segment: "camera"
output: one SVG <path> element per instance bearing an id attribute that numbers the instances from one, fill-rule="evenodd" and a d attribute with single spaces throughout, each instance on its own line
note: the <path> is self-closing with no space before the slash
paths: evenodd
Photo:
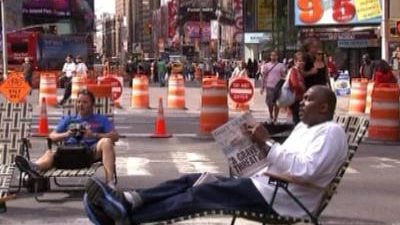
<path id="1" fill-rule="evenodd" d="M 83 125 L 79 123 L 74 123 L 70 125 L 69 128 L 73 133 L 73 135 L 76 139 L 81 140 L 83 138 L 85 131 L 86 127 Z"/>

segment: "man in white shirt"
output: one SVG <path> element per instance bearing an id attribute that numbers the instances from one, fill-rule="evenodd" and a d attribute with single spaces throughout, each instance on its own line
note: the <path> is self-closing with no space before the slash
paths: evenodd
<path id="1" fill-rule="evenodd" d="M 62 105 L 68 100 L 71 95 L 72 87 L 72 77 L 75 76 L 76 72 L 76 65 L 73 61 L 73 59 L 72 55 L 68 55 L 65 60 L 67 60 L 66 61 L 63 66 L 62 70 L 64 82 L 64 86 L 65 90 L 63 98 L 59 103 L 59 105 Z"/>
<path id="2" fill-rule="evenodd" d="M 82 57 L 79 55 L 77 56 L 76 57 L 76 72 L 77 76 L 86 77 L 87 75 L 87 73 L 88 69 L 86 65 L 83 61 Z"/>
<path id="3" fill-rule="evenodd" d="M 262 86 L 260 90 L 261 96 L 266 90 L 266 97 L 265 102 L 268 108 L 270 118 L 273 122 L 277 121 L 279 114 L 279 108 L 276 103 L 275 89 L 278 83 L 281 79 L 285 79 L 286 68 L 284 64 L 278 61 L 278 53 L 275 51 L 271 51 L 270 56 L 270 62 L 263 64 L 261 69 L 262 81 Z"/>
<path id="4" fill-rule="evenodd" d="M 117 222 L 124 224 L 137 224 L 168 219 L 201 212 L 205 210 L 249 211 L 256 213 L 267 213 L 274 186 L 269 183 L 269 177 L 265 176 L 266 171 L 282 176 L 288 176 L 297 181 L 322 187 L 326 187 L 331 181 L 344 161 L 347 153 L 347 137 L 342 127 L 332 121 L 336 104 L 336 95 L 326 86 L 316 85 L 309 89 L 305 94 L 300 107 L 300 117 L 302 122 L 295 127 L 292 133 L 283 144 L 274 143 L 266 129 L 260 124 L 253 126 L 249 126 L 247 131 L 258 145 L 266 151 L 268 163 L 264 170 L 251 177 L 230 178 L 220 177 L 216 181 L 193 186 L 201 174 L 193 174 L 184 176 L 179 179 L 165 182 L 156 187 L 125 192 L 117 191 L 94 177 L 88 181 L 84 198 L 85 210 L 90 220 L 96 224 L 113 224 Z M 316 210 L 323 193 L 322 189 L 313 189 L 310 185 L 304 186 L 289 183 L 289 189 L 312 212 Z M 305 212 L 283 191 L 278 191 L 276 199 L 271 213 L 281 215 L 306 216 Z"/>

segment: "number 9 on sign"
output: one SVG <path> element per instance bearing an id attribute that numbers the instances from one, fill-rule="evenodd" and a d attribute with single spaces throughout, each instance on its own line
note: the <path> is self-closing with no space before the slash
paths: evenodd
<path id="1" fill-rule="evenodd" d="M 324 9 L 321 0 L 297 0 L 297 5 L 300 11 L 300 13 L 299 17 L 302 22 L 308 24 L 310 24 L 318 22 L 322 17 L 324 13 Z"/>

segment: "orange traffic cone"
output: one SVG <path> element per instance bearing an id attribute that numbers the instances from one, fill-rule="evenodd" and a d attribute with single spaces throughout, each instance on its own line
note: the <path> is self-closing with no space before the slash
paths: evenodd
<path id="1" fill-rule="evenodd" d="M 43 136 L 47 136 L 49 132 L 48 122 L 47 113 L 47 108 L 46 99 L 44 98 L 42 98 L 41 112 L 39 122 L 38 134 L 36 135 Z"/>
<path id="2" fill-rule="evenodd" d="M 162 97 L 160 97 L 159 102 L 158 115 L 156 120 L 155 131 L 153 135 L 150 136 L 153 138 L 167 138 L 172 137 L 172 134 L 167 134 L 166 128 L 166 124 L 165 122 L 163 108 Z"/>

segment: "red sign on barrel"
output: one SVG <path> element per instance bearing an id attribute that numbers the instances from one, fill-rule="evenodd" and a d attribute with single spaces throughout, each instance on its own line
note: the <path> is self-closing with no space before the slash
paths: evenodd
<path id="1" fill-rule="evenodd" d="M 233 102 L 241 104 L 247 103 L 251 101 L 254 95 L 254 85 L 249 79 L 245 78 L 238 78 L 231 81 L 229 87 L 229 96 Z"/>
<path id="2" fill-rule="evenodd" d="M 121 98 L 123 91 L 123 85 L 121 81 L 122 81 L 119 77 L 109 76 L 100 79 L 100 84 L 110 84 L 112 87 L 112 99 L 115 101 L 119 100 Z"/>

